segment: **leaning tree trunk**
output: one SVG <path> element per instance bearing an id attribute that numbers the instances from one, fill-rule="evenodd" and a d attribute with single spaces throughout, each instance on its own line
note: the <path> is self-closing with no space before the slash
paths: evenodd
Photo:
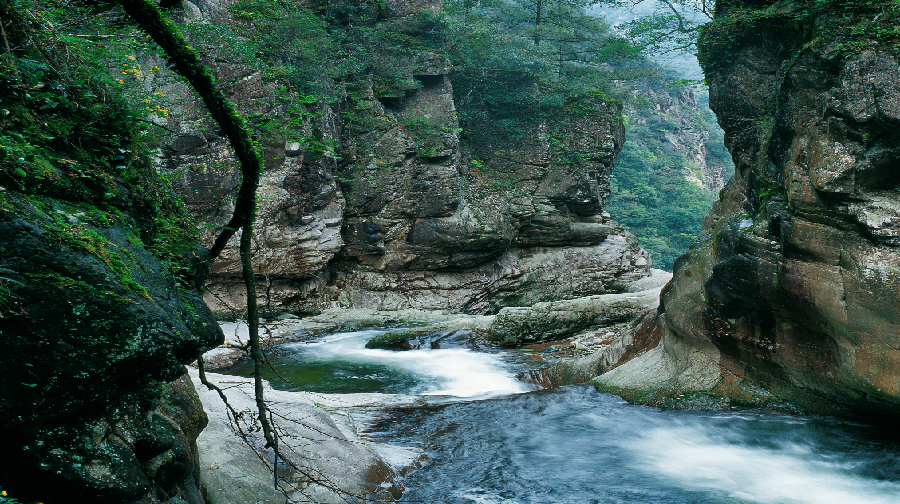
<path id="1" fill-rule="evenodd" d="M 209 68 L 201 62 L 197 54 L 180 33 L 174 23 L 164 18 L 151 0 L 117 0 L 140 28 L 148 34 L 164 51 L 174 70 L 184 78 L 200 96 L 210 113 L 229 141 L 239 162 L 242 179 L 232 217 L 220 233 L 210 250 L 210 257 L 206 268 L 194 279 L 196 287 L 201 290 L 211 263 L 222 251 L 232 236 L 241 229 L 240 254 L 247 298 L 247 311 L 250 342 L 250 355 L 254 362 L 255 393 L 257 409 L 267 446 L 275 447 L 275 435 L 266 413 L 267 409 L 264 401 L 262 377 L 263 359 L 259 344 L 258 317 L 255 274 L 252 268 L 251 240 L 256 213 L 256 193 L 262 168 L 262 161 L 251 138 L 245 121 L 236 111 L 233 105 L 220 91 Z"/>

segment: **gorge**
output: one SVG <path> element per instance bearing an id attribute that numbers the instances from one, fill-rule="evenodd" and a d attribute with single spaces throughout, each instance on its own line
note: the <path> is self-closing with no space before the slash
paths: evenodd
<path id="1" fill-rule="evenodd" d="M 454 502 L 890 502 L 900 495 L 896 442 L 871 422 L 891 423 L 898 414 L 900 313 L 896 148 L 899 7 L 892 2 L 718 0 L 714 21 L 702 29 L 699 44 L 709 95 L 736 167 L 690 248 L 674 264 L 671 280 L 607 208 L 627 120 L 614 86 L 578 87 L 585 60 L 538 59 L 552 40 L 540 30 L 502 38 L 472 10 L 453 13 L 465 5 L 387 0 L 382 3 L 294 6 L 276 16 L 266 2 L 186 2 L 174 14 L 256 134 L 265 161 L 253 255 L 271 359 L 302 354 L 299 375 L 343 376 L 347 396 L 306 383 L 310 394 L 268 388 L 274 412 L 314 422 L 290 434 L 314 440 L 291 457 L 342 482 L 329 488 L 279 468 L 279 456 L 259 451 L 301 501 L 445 499 Z M 232 469 L 206 458 L 230 442 L 221 411 L 207 417 L 184 366 L 223 341 L 221 321 L 241 319 L 246 300 L 235 241 L 210 264 L 206 249 L 230 217 L 240 176 L 223 136 L 185 84 L 166 73 L 164 60 L 145 45 L 92 60 L 107 42 L 78 46 L 80 23 L 48 25 L 27 5 L 1 0 L 6 48 L 0 86 L 2 165 L 0 196 L 0 335 L 6 343 L 0 417 L 12 440 L 0 458 L 0 487 L 20 502 L 223 503 L 263 496 L 238 479 L 256 460 L 255 450 L 235 451 Z M 748 461 L 785 468 L 800 492 L 769 492 Z M 207 355 L 208 364 L 228 373 L 245 340 L 228 336 L 230 345 Z M 658 91 L 658 117 L 673 116 L 693 95 Z M 585 78 L 615 81 L 631 68 L 628 60 L 611 59 Z M 343 361 L 355 354 L 426 363 L 430 378 L 419 368 Z M 668 133 L 667 146 L 704 132 L 685 114 Z M 372 349 L 353 331 L 369 327 L 407 350 Z M 468 376 L 499 388 L 473 395 L 446 384 Z M 718 175 L 684 165 L 679 170 L 714 188 Z M 674 458 L 713 475 L 704 479 L 666 463 Z M 242 379 L 211 374 L 233 394 L 240 394 Z M 354 346 L 338 346 L 331 357 L 305 352 L 355 338 Z M 115 27 L 121 14 L 95 5 L 94 14 Z M 698 167 L 709 156 L 695 144 L 684 156 Z M 205 261 L 211 265 L 203 293 L 192 283 Z M 565 452 L 578 453 L 566 472 L 545 471 L 567 460 Z M 200 388 L 207 411 L 218 396 Z M 603 34 L 601 48 L 615 47 L 615 37 Z M 572 54 L 598 40 L 578 39 Z M 612 456 L 582 464 L 601 451 Z M 809 414 L 850 418 L 859 424 Z"/>

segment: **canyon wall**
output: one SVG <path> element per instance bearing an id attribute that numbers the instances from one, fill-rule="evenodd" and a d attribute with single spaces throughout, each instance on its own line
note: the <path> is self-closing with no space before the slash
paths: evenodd
<path id="1" fill-rule="evenodd" d="M 897 12 L 890 2 L 870 2 L 865 6 L 828 2 L 719 0 L 715 20 L 701 34 L 700 56 L 710 87 L 710 104 L 726 134 L 726 143 L 735 161 L 735 175 L 706 219 L 696 243 L 676 263 L 673 280 L 662 293 L 659 314 L 634 333 L 630 351 L 607 358 L 607 372 L 595 380 L 601 386 L 647 402 L 663 403 L 696 391 L 706 405 L 712 396 L 724 402 L 800 408 L 818 412 L 896 417 L 900 403 L 900 187 L 898 136 L 900 121 L 900 81 L 897 76 L 898 60 Z"/>
<path id="2" fill-rule="evenodd" d="M 709 113 L 706 101 L 708 97 L 688 86 L 682 87 L 672 84 L 670 88 L 655 89 L 649 86 L 635 86 L 636 103 L 625 105 L 625 112 L 629 119 L 630 129 L 638 131 L 637 135 L 629 132 L 628 139 L 629 145 L 634 144 L 645 146 L 648 140 L 660 140 L 667 150 L 682 153 L 687 165 L 682 171 L 685 179 L 709 192 L 716 192 L 722 189 L 726 181 L 730 177 L 732 166 L 727 166 L 727 159 L 724 160 L 709 152 L 710 137 L 723 134 L 721 130 L 712 123 L 714 119 Z M 641 101 L 649 101 L 649 107 Z M 651 138 L 643 138 L 644 134 Z"/>
<path id="3" fill-rule="evenodd" d="M 303 130 L 264 139 L 266 166 L 259 193 L 260 207 L 255 260 L 261 280 L 259 301 L 265 313 L 311 313 L 334 307 L 389 309 L 410 308 L 488 313 L 508 305 L 520 305 L 622 290 L 626 284 L 648 274 L 651 260 L 630 235 L 602 211 L 609 190 L 609 176 L 624 141 L 620 104 L 588 93 L 569 97 L 549 113 L 521 119 L 514 134 L 503 130 L 490 115 L 461 128 L 453 91 L 454 70 L 445 56 L 422 49 L 375 58 L 368 73 L 356 77 L 339 100 L 304 103 L 272 97 L 277 85 L 249 66 L 209 62 L 242 111 L 256 121 L 280 122 L 290 129 L 300 110 L 315 117 Z M 179 132 L 163 143 L 161 164 L 200 222 L 207 242 L 229 214 L 238 176 L 226 145 L 191 101 L 169 117 L 167 126 Z M 245 304 L 235 244 L 213 265 L 206 302 L 220 315 L 232 317 Z M 491 77 L 499 88 L 536 97 L 541 91 L 536 81 L 523 72 L 495 72 Z M 398 4 L 373 12 L 359 23 L 404 23 L 426 6 Z M 390 86 L 380 76 L 391 73 Z"/>

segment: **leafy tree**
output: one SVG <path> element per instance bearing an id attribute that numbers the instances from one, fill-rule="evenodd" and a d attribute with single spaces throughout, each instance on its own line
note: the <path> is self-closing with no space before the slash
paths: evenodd
<path id="1" fill-rule="evenodd" d="M 526 60 L 530 59 L 546 69 L 538 74 L 548 80 L 571 83 L 575 86 L 584 86 L 584 80 L 573 82 L 580 78 L 595 79 L 601 75 L 609 76 L 609 68 L 601 69 L 597 67 L 621 60 L 628 60 L 637 56 L 637 52 L 617 36 L 601 18 L 587 14 L 587 9 L 600 0 L 514 0 L 486 2 L 481 10 L 471 11 L 464 19 L 466 23 L 473 24 L 478 22 L 478 16 L 494 28 L 494 36 L 503 42 L 512 37 L 521 37 L 530 41 Z"/>
<path id="2" fill-rule="evenodd" d="M 670 270 L 674 262 L 690 245 L 699 231 L 702 218 L 708 213 L 716 194 L 686 180 L 686 173 L 694 170 L 681 153 L 673 150 L 665 140 L 666 135 L 682 127 L 682 118 L 674 119 L 650 107 L 634 106 L 626 126 L 626 142 L 611 177 L 612 192 L 606 203 L 606 210 L 637 237 L 641 246 L 650 253 L 656 267 Z M 733 164 L 722 142 L 722 132 L 716 127 L 712 113 L 701 98 L 695 111 L 683 104 L 682 117 L 693 122 L 693 129 L 709 131 L 709 139 L 706 144 L 707 162 L 724 166 L 726 180 L 733 174 Z M 663 85 L 672 78 L 664 75 L 648 83 L 653 94 L 664 96 L 668 93 L 671 102 L 678 103 L 676 94 L 684 91 Z"/>
<path id="3" fill-rule="evenodd" d="M 649 51 L 657 53 L 684 50 L 693 52 L 701 26 L 712 20 L 715 7 L 715 0 L 601 0 L 604 4 L 630 8 L 642 5 L 652 4 L 654 8 L 651 14 L 639 17 L 623 26 L 624 32 L 631 42 Z"/>

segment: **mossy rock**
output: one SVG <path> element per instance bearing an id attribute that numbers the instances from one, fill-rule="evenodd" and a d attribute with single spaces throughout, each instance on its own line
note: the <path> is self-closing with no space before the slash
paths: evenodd
<path id="1" fill-rule="evenodd" d="M 409 340 L 416 337 L 422 331 L 414 330 L 406 330 L 384 333 L 373 338 L 366 343 L 365 347 L 371 349 L 407 350 L 412 349 L 413 345 L 410 344 Z"/>
<path id="2" fill-rule="evenodd" d="M 166 479 L 161 495 L 170 494 L 167 474 L 182 474 L 191 463 L 190 442 L 167 445 L 178 429 L 200 430 L 205 419 L 191 418 L 190 424 L 150 422 L 148 414 L 164 404 L 171 391 L 161 384 L 183 375 L 184 365 L 224 339 L 216 321 L 193 286 L 207 259 L 197 244 L 181 203 L 153 169 L 147 148 L 140 143 L 142 115 L 106 87 L 85 54 L 76 68 L 63 70 L 47 58 L 71 52 L 55 35 L 39 32 L 8 6 L 0 5 L 0 17 L 12 19 L 6 30 L 15 51 L 3 56 L 0 95 L 11 116 L 0 133 L 0 339 L 5 344 L 0 360 L 6 378 L 0 384 L 0 426 L 8 437 L 0 463 L 0 486 L 28 501 L 83 503 L 92 502 L 123 503 L 137 501 Z M 177 466 L 150 457 L 180 450 Z M 140 441 L 146 451 L 132 445 Z"/>

